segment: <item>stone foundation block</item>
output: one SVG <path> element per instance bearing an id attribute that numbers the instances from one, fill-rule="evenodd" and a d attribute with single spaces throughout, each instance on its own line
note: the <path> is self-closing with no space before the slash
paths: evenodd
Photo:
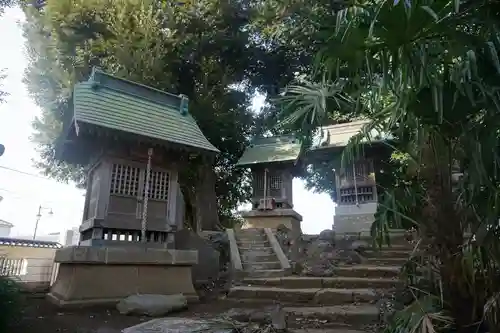
<path id="1" fill-rule="evenodd" d="M 61 249 L 56 252 L 55 261 L 59 266 L 57 277 L 48 295 L 49 300 L 60 306 L 114 305 L 122 299 L 135 294 L 151 294 L 168 295 L 181 293 L 185 295 L 190 302 L 196 302 L 198 297 L 192 283 L 191 271 L 192 267 L 197 261 L 197 251 L 170 250 L 164 249 L 150 249 L 143 247 L 114 248 L 110 247 L 86 247 L 76 246 Z"/>

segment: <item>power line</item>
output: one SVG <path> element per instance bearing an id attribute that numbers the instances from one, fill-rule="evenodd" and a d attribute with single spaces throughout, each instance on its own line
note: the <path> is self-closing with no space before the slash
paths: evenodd
<path id="1" fill-rule="evenodd" d="M 0 169 L 2 169 L 18 173 L 34 177 L 41 179 L 48 180 L 52 180 L 50 178 L 35 174 L 30 173 L 16 169 L 5 166 L 0 165 Z"/>
<path id="2" fill-rule="evenodd" d="M 13 168 L 0 165 L 0 169 L 4 169 L 5 170 L 14 172 L 25 175 L 49 181 L 55 182 L 62 185 L 75 187 L 74 185 L 58 181 L 54 179 L 40 175 L 35 174 L 23 171 Z"/>
<path id="3" fill-rule="evenodd" d="M 30 199 L 38 201 L 42 201 L 43 203 L 50 204 L 55 204 L 63 202 L 74 202 L 73 198 L 65 198 L 57 200 L 52 199 L 46 200 L 48 199 L 42 199 L 43 195 L 41 193 L 40 195 L 34 194 L 24 193 L 3 188 L 0 188 L 0 192 L 10 193 L 8 197 L 4 197 L 4 199 L 9 199 L 7 198 L 21 200 Z"/>

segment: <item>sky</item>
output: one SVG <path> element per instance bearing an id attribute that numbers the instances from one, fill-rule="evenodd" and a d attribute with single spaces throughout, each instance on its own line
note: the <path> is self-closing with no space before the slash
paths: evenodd
<path id="1" fill-rule="evenodd" d="M 25 42 L 19 23 L 25 20 L 21 10 L 17 8 L 6 9 L 4 16 L 0 17 L 0 26 L 2 46 L 0 53 L 0 68 L 5 68 L 7 77 L 3 82 L 3 89 L 10 94 L 6 99 L 6 103 L 0 104 L 0 141 L 6 148 L 4 155 L 0 159 L 0 196 L 4 197 L 0 204 L 0 219 L 15 224 L 10 237 L 28 237 L 33 235 L 39 206 L 43 207 L 37 233 L 39 235 L 64 231 L 78 226 L 82 219 L 84 199 L 84 191 L 76 189 L 73 185 L 60 183 L 41 176 L 40 171 L 33 167 L 32 160 L 37 158 L 36 146 L 30 141 L 33 119 L 40 114 L 40 110 L 29 97 L 22 79 L 27 63 L 24 47 Z M 334 205 L 328 195 L 312 193 L 306 190 L 301 180 L 295 179 L 293 185 L 294 209 L 303 216 L 302 231 L 308 234 L 314 234 L 326 229 L 331 229 L 333 221 Z M 262 103 L 262 99 L 257 99 L 253 106 L 257 110 Z M 51 209 L 54 214 L 48 214 Z"/>

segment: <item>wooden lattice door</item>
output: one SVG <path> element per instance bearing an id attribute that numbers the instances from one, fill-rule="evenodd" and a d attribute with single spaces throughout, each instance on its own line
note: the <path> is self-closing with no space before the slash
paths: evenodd
<path id="1" fill-rule="evenodd" d="M 110 197 L 107 214 L 109 219 L 121 219 L 123 228 L 132 229 L 140 229 L 144 204 L 146 173 L 146 168 L 132 165 L 114 163 L 112 167 L 110 189 Z M 149 184 L 147 220 L 149 230 L 162 230 L 166 224 L 168 213 L 168 203 L 170 179 L 170 174 L 165 170 L 160 170 L 152 169 Z"/>

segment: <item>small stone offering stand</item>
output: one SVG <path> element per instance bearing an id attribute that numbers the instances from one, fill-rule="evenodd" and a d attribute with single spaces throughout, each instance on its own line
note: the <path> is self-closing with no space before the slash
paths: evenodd
<path id="1" fill-rule="evenodd" d="M 60 306 L 106 303 L 114 303 L 133 294 L 171 294 L 182 293 L 191 301 L 197 300 L 191 277 L 191 268 L 198 260 L 197 250 L 175 250 L 175 231 L 182 227 L 182 210 L 183 204 L 178 182 L 178 173 L 192 155 L 204 157 L 209 164 L 218 150 L 206 139 L 188 110 L 188 99 L 110 75 L 94 68 L 88 81 L 76 84 L 72 96 L 72 105 L 64 115 L 63 131 L 56 148 L 56 158 L 72 165 L 86 166 L 88 171 L 87 188 L 79 246 L 67 247 L 56 251 L 55 262 L 59 264 L 58 274 L 49 294 L 51 300 Z"/>

